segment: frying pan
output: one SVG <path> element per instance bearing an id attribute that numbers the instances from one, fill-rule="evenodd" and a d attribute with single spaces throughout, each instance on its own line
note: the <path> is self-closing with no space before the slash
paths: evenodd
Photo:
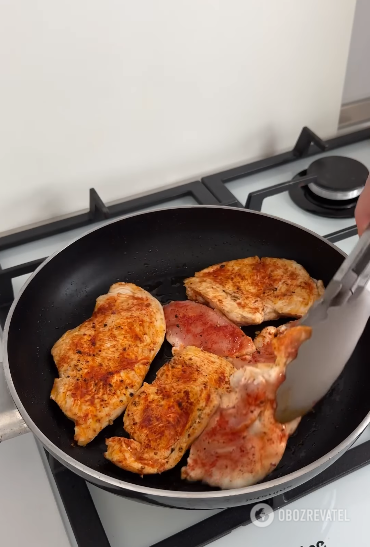
<path id="1" fill-rule="evenodd" d="M 370 328 L 368 324 L 349 362 L 331 390 L 312 412 L 304 417 L 296 433 L 290 439 L 281 463 L 264 481 L 251 487 L 222 491 L 197 482 L 193 483 L 180 480 L 180 470 L 187 456 L 173 469 L 161 474 L 142 477 L 120 469 L 104 458 L 105 437 L 124 435 L 122 416 L 104 430 L 86 448 L 73 444 L 74 425 L 49 397 L 57 371 L 50 353 L 51 347 L 65 331 L 78 325 L 91 315 L 97 297 L 107 292 L 111 284 L 120 281 L 132 282 L 148 290 L 164 304 L 172 300 L 186 300 L 183 279 L 212 264 L 254 255 L 292 259 L 303 265 L 314 279 L 321 279 L 327 284 L 346 256 L 334 246 L 319 236 L 291 223 L 259 213 L 234 208 L 211 206 L 196 206 L 153 211 L 116 220 L 91 231 L 45 261 L 30 278 L 10 310 L 4 332 L 5 353 L 4 362 L 5 377 L 13 399 L 26 424 L 49 452 L 63 464 L 92 483 L 117 494 L 154 504 L 193 509 L 225 508 L 268 498 L 299 485 L 325 469 L 349 448 L 369 423 L 370 399 L 368 395 L 370 368 L 368 363 Z M 151 366 L 146 381 L 151 382 L 159 368 L 171 357 L 171 347 L 165 342 Z M 250 336 L 265 325 L 244 330 Z"/>

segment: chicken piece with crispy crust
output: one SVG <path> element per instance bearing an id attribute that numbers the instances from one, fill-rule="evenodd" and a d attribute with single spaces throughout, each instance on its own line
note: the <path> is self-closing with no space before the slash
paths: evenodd
<path id="1" fill-rule="evenodd" d="M 190 301 L 176 301 L 164 306 L 164 311 L 166 323 L 166 337 L 169 343 L 173 345 L 175 350 L 191 345 L 223 357 L 234 357 L 241 358 L 252 354 L 256 349 L 251 338 L 244 334 L 243 331 L 218 311 L 198 303 Z"/>
<path id="2" fill-rule="evenodd" d="M 172 360 L 161 368 L 152 384 L 144 384 L 128 406 L 124 419 L 124 427 L 132 438 L 114 437 L 106 440 L 107 450 L 105 457 L 121 468 L 139 474 L 150 474 L 159 473 L 175 467 L 191 444 L 202 432 L 219 403 L 221 394 L 230 390 L 230 375 L 236 370 L 227 360 L 190 345 L 183 350 L 176 353 Z"/>
<path id="3" fill-rule="evenodd" d="M 227 489 L 245 487 L 259 482 L 275 469 L 283 456 L 288 438 L 295 430 L 299 423 L 299 418 L 287 424 L 280 424 L 274 419 L 276 390 L 284 378 L 286 365 L 295 357 L 301 344 L 311 336 L 311 327 L 296 326 L 292 327 L 272 341 L 276 365 L 247 366 L 237 371 L 230 377 L 232 391 L 222 396 L 220 406 L 211 418 L 207 426 L 191 447 L 187 465 L 182 470 L 182 478 L 192 481 L 200 480 L 212 486 Z"/>
<path id="4" fill-rule="evenodd" d="M 55 344 L 51 351 L 59 373 L 59 378 L 55 379 L 51 393 L 51 397 L 68 417 L 75 422 L 75 439 L 82 447 L 88 443 L 104 428 L 122 413 L 131 398 L 141 386 L 151 363 L 164 341 L 165 331 L 165 321 L 162 307 L 158 301 L 147 292 L 133 284 L 125 283 L 116 283 L 110 287 L 109 293 L 98 297 L 92 316 L 79 326 L 66 332 Z"/>
<path id="5" fill-rule="evenodd" d="M 249 257 L 251 258 L 235 260 L 215 265 L 198 272 L 192 277 L 185 280 L 185 285 L 188 298 L 195 301 L 206 304 L 222 313 L 238 326 L 257 324 L 282 317 L 302 317 L 316 300 L 323 294 L 324 288 L 322 282 L 313 280 L 304 268 L 295 261 L 286 259 Z"/>

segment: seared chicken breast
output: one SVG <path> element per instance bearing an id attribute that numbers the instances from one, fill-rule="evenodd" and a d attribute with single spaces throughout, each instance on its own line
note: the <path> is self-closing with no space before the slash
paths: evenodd
<path id="1" fill-rule="evenodd" d="M 164 311 L 166 323 L 166 337 L 169 343 L 173 345 L 175 350 L 191 345 L 223 357 L 241 357 L 252 354 L 256 349 L 251 338 L 245 335 L 241 329 L 235 325 L 223 315 L 219 312 L 201 304 L 190 301 L 176 301 L 164 306 Z"/>
<path id="2" fill-rule="evenodd" d="M 283 259 L 250 257 L 245 259 L 235 260 L 215 265 L 196 273 L 194 277 L 188 278 L 185 282 L 186 292 L 189 299 L 208 305 L 213 308 L 218 310 L 234 323 L 239 326 L 257 324 L 282 317 L 292 317 L 299 318 L 306 314 L 311 305 L 323 294 L 324 288 L 322 282 L 312 279 L 304 268 L 295 261 Z"/>
<path id="3" fill-rule="evenodd" d="M 79 445 L 84 446 L 88 443 L 104 428 L 123 412 L 131 398 L 141 386 L 151 363 L 164 341 L 165 331 L 165 322 L 163 309 L 160 303 L 146 291 L 132 284 L 126 283 L 116 283 L 110 287 L 109 293 L 98 297 L 92 316 L 79 326 L 66 332 L 55 344 L 51 351 L 60 377 L 55 380 L 51 393 L 51 397 L 68 417 L 75 422 L 75 439 Z"/>
<path id="4" fill-rule="evenodd" d="M 272 341 L 276 364 L 257 367 L 248 366 L 236 371 L 230 378 L 232 390 L 222 396 L 220 405 L 201 434 L 192 445 L 186 467 L 182 468 L 182 478 L 192 481 L 202 481 L 212 486 L 227 489 L 245 487 L 260 481 L 276 468 L 284 453 L 288 438 L 295 430 L 299 423 L 299 418 L 287 424 L 279 424 L 274 418 L 276 390 L 283 380 L 286 365 L 296 356 L 299 346 L 311 336 L 311 328 L 297 326 L 289 329 Z"/>
<path id="5" fill-rule="evenodd" d="M 230 375 L 236 370 L 227 360 L 192 346 L 189 346 L 175 354 L 171 361 L 161 368 L 152 384 L 144 384 L 128 405 L 124 418 L 124 427 L 132 438 L 114 437 L 106 440 L 107 447 L 106 458 L 123 469 L 140 474 L 160 473 L 174 467 L 180 460 L 193 441 L 202 432 L 219 403 L 221 394 L 230 390 Z"/>

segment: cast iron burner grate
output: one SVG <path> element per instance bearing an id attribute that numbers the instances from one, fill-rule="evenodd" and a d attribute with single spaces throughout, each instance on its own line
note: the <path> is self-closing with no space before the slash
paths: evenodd
<path id="1" fill-rule="evenodd" d="M 37 240 L 82 226 L 87 226 L 99 220 L 129 213 L 186 195 L 191 195 L 198 204 L 219 204 L 240 207 L 244 207 L 226 187 L 224 183 L 291 162 L 305 156 L 309 156 L 370 139 L 370 128 L 329 140 L 324 142 L 309 129 L 304 127 L 293 150 L 273 157 L 209 176 L 194 182 L 139 198 L 110 206 L 106 206 L 94 190 L 90 190 L 90 208 L 89 212 L 52 222 L 0 238 L 0 250 Z M 46 453 L 49 465 L 74 534 L 78 547 L 111 547 L 84 479 L 75 474 L 54 459 L 50 454 Z M 239 527 L 249 524 L 251 511 L 254 504 L 226 509 L 176 534 L 148 547 L 203 547 Z M 292 490 L 265 501 L 276 510 L 370 463 L 370 440 L 345 453 L 340 459 L 316 477 Z M 32 272 L 45 260 L 41 259 L 3 270 L 0 265 L 0 325 L 4 325 L 5 319 L 14 298 L 11 279 Z M 264 198 L 285 191 L 298 182 L 294 180 L 251 193 L 246 204 L 248 209 L 261 210 Z M 327 235 L 327 239 L 334 243 L 357 234 L 356 225 Z M 316 181 L 308 174 L 303 173 L 298 184 L 306 184 Z"/>
<path id="2" fill-rule="evenodd" d="M 204 184 L 222 204 L 237 207 L 244 207 L 226 187 L 226 183 L 253 175 L 269 169 L 293 162 L 304 157 L 309 157 L 363 141 L 370 140 L 370 128 L 369 128 L 323 141 L 308 128 L 304 127 L 294 147 L 291 151 L 202 178 Z M 250 193 L 246 201 L 245 207 L 252 210 L 261 211 L 264 199 L 287 191 L 292 195 L 298 195 L 297 201 L 304 191 L 314 202 L 312 187 L 316 192 L 315 200 L 319 204 L 318 185 L 323 190 L 332 190 L 335 196 L 336 191 L 342 193 L 341 198 L 347 192 L 361 190 L 368 174 L 367 168 L 360 163 L 350 158 L 340 158 L 340 165 L 334 169 L 334 176 L 324 176 L 322 182 L 318 184 L 318 175 L 322 176 L 322 160 L 314 161 L 307 170 L 301 172 L 291 180 Z M 357 229 L 355 225 L 324 236 L 333 243 L 357 234 Z M 346 215 L 341 217 L 337 206 L 337 213 L 332 215 L 333 211 L 327 203 L 325 216 L 340 218 L 353 218 L 355 198 L 350 207 L 346 207 L 346 203 L 342 202 L 342 209 Z M 304 209 L 304 205 L 309 203 L 308 197 L 303 197 L 298 205 Z M 343 188 L 335 188 L 339 178 L 341 178 Z M 354 170 L 356 180 L 348 185 L 348 179 L 352 178 Z M 313 207 L 309 212 L 316 214 L 323 214 Z M 331 156 L 326 156 L 324 165 L 331 162 Z M 342 176 L 341 171 L 345 163 L 345 176 Z M 331 204 L 335 200 L 330 200 Z"/>
<path id="3" fill-rule="evenodd" d="M 307 212 L 321 216 L 332 218 L 353 218 L 358 198 L 364 187 L 369 174 L 368 169 L 358 161 L 351 158 L 338 156 L 329 156 L 319 159 L 309 165 L 308 169 L 300 172 L 292 179 L 298 183 L 289 187 L 289 195 L 295 204 Z M 307 181 L 300 185 L 301 180 Z"/>

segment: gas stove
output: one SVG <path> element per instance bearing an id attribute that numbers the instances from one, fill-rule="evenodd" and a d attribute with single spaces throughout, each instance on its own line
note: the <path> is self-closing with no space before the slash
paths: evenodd
<path id="1" fill-rule="evenodd" d="M 25 543 L 42 547 L 49 545 L 87 547 L 200 547 L 210 543 L 216 547 L 226 547 L 231 539 L 235 547 L 251 544 L 261 547 L 279 544 L 288 547 L 343 547 L 352 544 L 368 546 L 370 531 L 367 515 L 370 510 L 370 500 L 367 494 L 370 482 L 370 432 L 368 428 L 354 446 L 346 454 L 320 475 L 295 489 L 265 502 L 267 507 L 258 508 L 254 505 L 215 511 L 187 511 L 149 506 L 115 496 L 87 483 L 53 459 L 30 434 L 8 441 L 0 448 L 0 526 L 3 543 L 11 547 Z M 90 189 L 90 208 L 85 212 L 0 236 L 0 326 L 4 323 L 11 302 L 28 276 L 49 255 L 85 232 L 89 226 L 94 227 L 112 218 L 138 211 L 174 206 L 202 204 L 241 207 L 257 210 L 294 222 L 327 238 L 348 254 L 358 238 L 354 218 L 354 209 L 370 169 L 370 128 L 324 141 L 305 127 L 291 151 L 208 176 L 190 183 L 131 200 L 108 205 L 104 204 L 94 189 Z"/>

